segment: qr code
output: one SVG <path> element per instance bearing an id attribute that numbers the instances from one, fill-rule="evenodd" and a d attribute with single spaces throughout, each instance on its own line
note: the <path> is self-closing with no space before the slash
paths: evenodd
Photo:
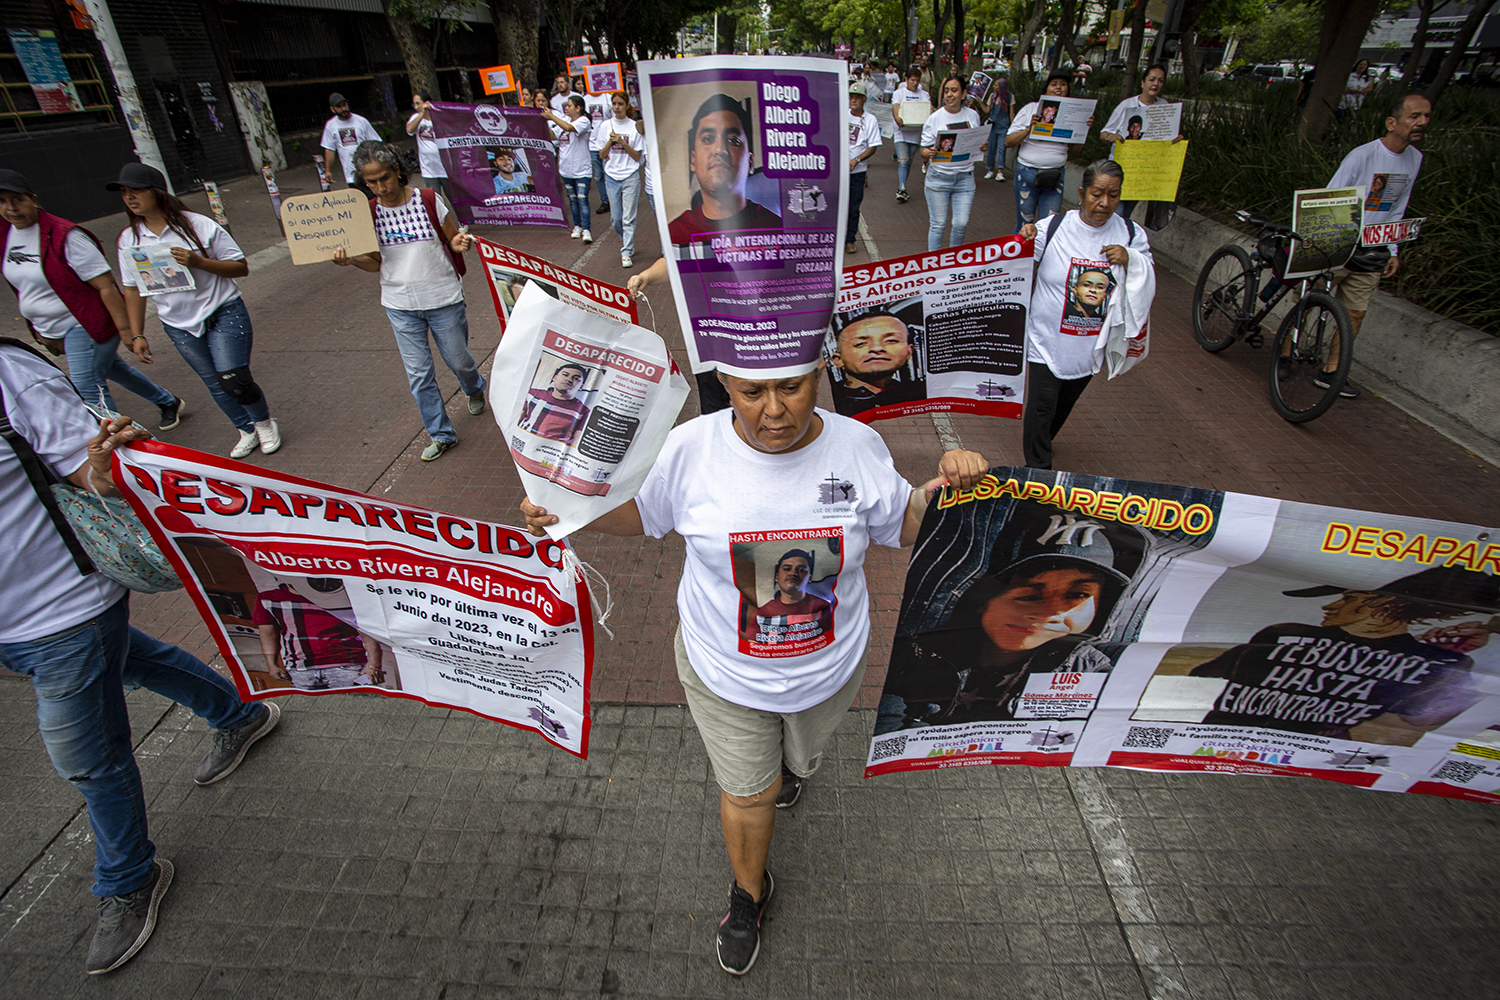
<path id="1" fill-rule="evenodd" d="M 1466 784 L 1476 777 L 1484 773 L 1484 768 L 1479 765 L 1458 761 L 1448 761 L 1434 774 L 1435 778 L 1461 784 Z"/>
<path id="2" fill-rule="evenodd" d="M 517 435 L 512 437 L 510 444 L 512 450 L 516 452 L 525 452 L 525 441 Z"/>
<path id="3" fill-rule="evenodd" d="M 900 735 L 873 744 L 871 763 L 899 757 L 904 754 L 908 738 L 908 735 Z"/>
<path id="4" fill-rule="evenodd" d="M 1128 747 L 1162 749 L 1166 747 L 1169 739 L 1173 734 L 1173 730 L 1165 728 L 1142 727 L 1132 726 L 1128 731 L 1124 746 Z"/>

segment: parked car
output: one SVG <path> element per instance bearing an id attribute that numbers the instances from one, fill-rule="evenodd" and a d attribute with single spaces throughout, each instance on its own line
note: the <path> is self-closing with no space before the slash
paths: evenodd
<path id="1" fill-rule="evenodd" d="M 1252 70 L 1250 75 L 1254 79 L 1268 85 L 1288 83 L 1296 83 L 1300 78 L 1303 71 L 1298 65 L 1292 62 L 1283 62 L 1270 64 L 1258 64 Z"/>

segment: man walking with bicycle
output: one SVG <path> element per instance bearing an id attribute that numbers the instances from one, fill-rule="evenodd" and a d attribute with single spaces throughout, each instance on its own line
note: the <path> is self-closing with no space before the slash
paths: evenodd
<path id="1" fill-rule="evenodd" d="M 1328 184 L 1329 188 L 1358 186 L 1366 192 L 1363 216 L 1363 226 L 1402 220 L 1424 155 L 1413 145 L 1421 141 L 1433 110 L 1429 99 L 1419 94 L 1406 94 L 1395 99 L 1386 122 L 1387 133 L 1381 138 L 1355 148 L 1343 160 Z M 1344 267 L 1335 271 L 1332 292 L 1349 313 L 1353 337 L 1357 337 L 1371 300 L 1382 278 L 1394 277 L 1398 268 L 1398 246 L 1394 244 L 1359 248 Z M 1353 399 L 1361 392 L 1346 380 L 1340 396 Z M 1313 384 L 1326 390 L 1331 382 L 1322 375 Z M 1336 339 L 1328 359 L 1337 360 L 1339 349 Z"/>

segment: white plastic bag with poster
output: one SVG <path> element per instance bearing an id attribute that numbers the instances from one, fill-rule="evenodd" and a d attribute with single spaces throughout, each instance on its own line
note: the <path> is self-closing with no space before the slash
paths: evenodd
<path id="1" fill-rule="evenodd" d="M 641 327 L 587 312 L 558 301 L 532 283 L 524 288 L 513 307 L 490 374 L 489 401 L 530 499 L 560 518 L 547 532 L 557 540 L 635 497 L 688 395 L 688 385 L 659 335 Z"/>

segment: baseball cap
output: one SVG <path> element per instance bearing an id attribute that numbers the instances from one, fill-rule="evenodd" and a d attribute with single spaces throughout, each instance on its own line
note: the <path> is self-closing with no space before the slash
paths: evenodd
<path id="1" fill-rule="evenodd" d="M 10 191 L 15 193 L 28 194 L 33 190 L 24 176 L 16 170 L 0 169 L 0 190 Z"/>
<path id="2" fill-rule="evenodd" d="M 142 163 L 126 163 L 121 169 L 118 181 L 105 184 L 106 190 L 117 191 L 127 188 L 157 188 L 164 189 L 168 187 L 165 177 L 159 170 Z"/>
<path id="3" fill-rule="evenodd" d="M 1368 591 L 1465 611 L 1492 614 L 1500 613 L 1500 577 L 1455 567 L 1434 567 L 1398 579 L 1384 586 L 1370 588 L 1322 585 L 1283 592 L 1284 596 L 1306 598 L 1332 596 L 1350 590 Z"/>
<path id="4" fill-rule="evenodd" d="M 329 106 L 331 107 L 347 101 L 346 97 L 340 93 L 336 92 L 332 92 L 329 96 L 328 101 Z"/>
<path id="5" fill-rule="evenodd" d="M 849 94 L 856 94 L 863 97 L 867 96 L 868 90 L 867 85 L 862 81 L 854 81 L 850 83 L 849 90 Z"/>
<path id="6" fill-rule="evenodd" d="M 1069 513 L 1054 515 L 1021 513 L 997 542 L 991 554 L 989 569 L 991 575 L 1010 575 L 1023 565 L 1030 571 L 1038 572 L 1062 565 L 1079 565 L 1094 570 L 1122 587 L 1127 584 L 1144 557 L 1147 544 L 1143 535 L 1131 526 L 1108 523 Z"/>

